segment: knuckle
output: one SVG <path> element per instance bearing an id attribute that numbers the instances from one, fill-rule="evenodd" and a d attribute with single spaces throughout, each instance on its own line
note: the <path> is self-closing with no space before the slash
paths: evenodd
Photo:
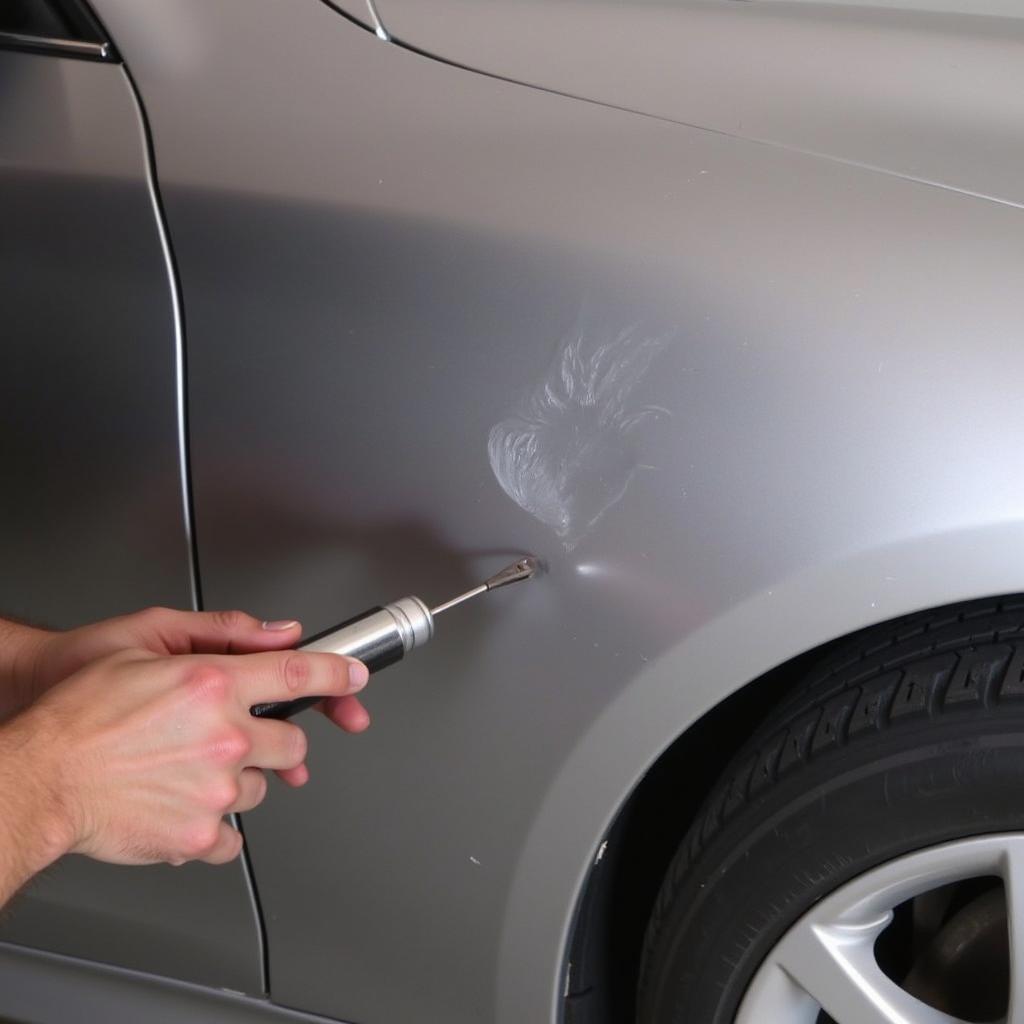
<path id="1" fill-rule="evenodd" d="M 216 846 L 219 835 L 220 820 L 215 818 L 194 824 L 186 829 L 181 839 L 180 852 L 187 859 L 201 858 L 209 854 Z"/>
<path id="2" fill-rule="evenodd" d="M 215 666 L 207 664 L 199 664 L 189 669 L 185 684 L 191 697 L 200 701 L 219 702 L 225 700 L 230 692 L 231 684 L 231 678 L 227 672 Z"/>
<path id="3" fill-rule="evenodd" d="M 292 762 L 288 767 L 293 767 L 304 762 L 308 751 L 308 741 L 305 732 L 299 727 L 295 725 L 289 725 L 289 756 Z"/>
<path id="4" fill-rule="evenodd" d="M 225 812 L 237 803 L 240 796 L 240 785 L 234 778 L 226 778 L 212 785 L 208 789 L 206 802 L 210 809 L 217 812 Z"/>
<path id="5" fill-rule="evenodd" d="M 244 628 L 247 624 L 248 615 L 238 610 L 220 610 L 212 613 L 215 622 L 218 627 L 224 631 L 230 633 L 236 632 Z"/>
<path id="6" fill-rule="evenodd" d="M 248 792 L 244 793 L 248 807 L 255 807 L 263 801 L 267 792 L 267 781 L 263 771 L 256 769 L 250 769 L 251 773 L 248 786 Z"/>
<path id="7" fill-rule="evenodd" d="M 228 727 L 219 732 L 210 744 L 209 751 L 210 759 L 219 764 L 234 764 L 244 759 L 252 750 L 252 741 L 245 731 L 237 727 Z"/>
<path id="8" fill-rule="evenodd" d="M 285 656 L 282 662 L 282 672 L 284 684 L 289 691 L 296 692 L 302 691 L 307 684 L 312 674 L 312 663 L 308 655 L 292 652 Z"/>
<path id="9" fill-rule="evenodd" d="M 138 648 L 125 648 L 102 656 L 96 659 L 90 666 L 90 670 L 98 670 L 104 672 L 113 671 L 124 665 L 133 663 L 147 656 L 147 652 L 142 651 Z"/>

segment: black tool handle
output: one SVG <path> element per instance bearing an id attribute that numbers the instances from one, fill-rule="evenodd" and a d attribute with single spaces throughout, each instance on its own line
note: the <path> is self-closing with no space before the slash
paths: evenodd
<path id="1" fill-rule="evenodd" d="M 281 720 L 288 719 L 302 711 L 320 702 L 324 698 L 318 697 L 307 697 L 290 701 L 265 703 L 254 705 L 250 708 L 250 713 L 255 717 Z"/>
<path id="2" fill-rule="evenodd" d="M 393 616 L 387 609 L 376 607 L 302 642 L 297 648 L 345 655 L 362 661 L 371 674 L 401 659 L 405 651 L 401 633 Z M 321 701 L 323 697 L 314 696 L 281 702 L 270 702 L 253 705 L 249 710 L 253 717 L 287 719 Z"/>

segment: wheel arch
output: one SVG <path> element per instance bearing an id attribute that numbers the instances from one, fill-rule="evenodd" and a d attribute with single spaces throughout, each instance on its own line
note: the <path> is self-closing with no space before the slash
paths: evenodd
<path id="1" fill-rule="evenodd" d="M 874 623 L 825 642 L 774 667 L 734 691 L 700 717 L 654 761 L 618 811 L 589 868 L 566 945 L 563 1020 L 568 1024 L 602 1024 L 635 1018 L 634 996 L 647 926 L 664 877 L 684 838 L 708 805 L 707 800 L 743 748 L 776 709 L 782 708 L 831 662 L 846 665 L 863 656 L 859 649 L 877 650 L 904 626 L 911 637 L 922 629 L 922 617 L 939 615 L 943 621 L 970 620 L 1020 606 L 1022 596 L 1015 591 L 929 607 Z"/>
<path id="2" fill-rule="evenodd" d="M 764 717 L 794 690 L 814 664 L 858 634 L 858 630 L 801 653 L 744 685 L 709 710 L 660 754 L 625 800 L 592 859 L 578 902 L 566 945 L 563 966 L 564 1024 L 601 1024 L 634 1019 L 633 997 L 646 925 L 667 868 L 713 786 Z M 685 776 L 687 787 L 681 792 L 679 782 Z"/>
<path id="3" fill-rule="evenodd" d="M 599 912 L 582 901 L 596 863 L 615 868 L 614 848 L 601 845 L 657 787 L 662 773 L 688 769 L 696 752 L 717 739 L 723 724 L 748 723 L 787 693 L 806 668 L 832 646 L 867 628 L 930 608 L 1024 590 L 1024 569 L 1006 554 L 1024 548 L 1024 522 L 1013 521 L 924 535 L 861 551 L 811 567 L 754 594 L 721 617 L 695 630 L 643 674 L 630 682 L 568 754 L 532 827 L 507 894 L 498 976 L 497 1022 L 514 1020 L 516 979 L 529 969 L 547 970 L 551 982 L 552 1020 L 592 1020 L 563 1016 L 565 993 L 578 990 L 566 968 L 586 931 L 606 927 Z M 715 776 L 711 766 L 724 765 L 743 739 L 737 736 L 736 743 L 715 743 L 716 760 L 708 762 L 707 783 L 693 799 L 692 816 Z M 544 940 L 555 928 L 560 939 L 556 950 Z"/>

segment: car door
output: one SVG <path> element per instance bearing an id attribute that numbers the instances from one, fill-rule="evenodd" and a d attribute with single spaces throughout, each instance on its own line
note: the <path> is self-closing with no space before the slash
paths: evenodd
<path id="1" fill-rule="evenodd" d="M 0 305 L 3 364 L 0 382 L 0 613 L 63 628 L 156 603 L 191 608 L 196 601 L 180 430 L 180 338 L 172 271 L 156 203 L 143 120 L 126 70 L 107 37 L 82 6 L 33 0 L 8 0 L 0 6 Z M 261 951 L 245 869 L 240 861 L 222 870 L 160 867 L 124 869 L 71 856 L 34 881 L 3 913 L 1 941 L 236 990 L 262 993 Z"/>

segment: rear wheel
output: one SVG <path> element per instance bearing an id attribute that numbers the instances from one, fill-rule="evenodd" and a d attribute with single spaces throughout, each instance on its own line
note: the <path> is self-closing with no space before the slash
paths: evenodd
<path id="1" fill-rule="evenodd" d="M 1024 598 L 994 603 L 976 602 L 914 616 L 865 633 L 817 670 L 746 745 L 713 792 L 669 868 L 648 929 L 638 999 L 641 1024 L 931 1024 L 1006 1020 L 1024 1024 L 1024 976 L 1015 982 L 1010 953 L 1015 948 L 1024 970 Z"/>

